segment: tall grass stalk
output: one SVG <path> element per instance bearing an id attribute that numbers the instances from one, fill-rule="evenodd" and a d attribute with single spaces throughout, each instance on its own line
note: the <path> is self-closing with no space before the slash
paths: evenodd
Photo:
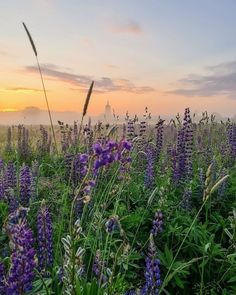
<path id="1" fill-rule="evenodd" d="M 90 100 L 93 89 L 94 83 L 94 82 L 93 80 L 88 91 L 84 105 L 83 110 L 82 116 L 81 120 L 80 125 L 78 136 L 78 139 L 80 135 L 82 130 L 83 122 L 85 116 L 87 112 L 88 107 Z"/>
<path id="2" fill-rule="evenodd" d="M 58 153 L 56 138 L 51 113 L 48 100 L 47 94 L 46 90 L 42 73 L 40 64 L 39 62 L 37 50 L 35 44 L 29 31 L 27 27 L 24 22 L 22 23 L 28 37 L 30 42 L 36 59 L 37 65 L 39 72 L 42 85 L 45 99 L 47 107 L 47 109 L 49 117 L 51 127 L 53 135 L 56 152 Z"/>

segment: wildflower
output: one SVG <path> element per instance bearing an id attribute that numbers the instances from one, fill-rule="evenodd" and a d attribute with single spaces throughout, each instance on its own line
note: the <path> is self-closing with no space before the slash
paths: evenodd
<path id="1" fill-rule="evenodd" d="M 150 144 L 147 149 L 147 165 L 146 170 L 144 183 L 146 188 L 152 188 L 154 184 L 155 179 L 154 170 L 154 153 L 153 148 Z"/>
<path id="2" fill-rule="evenodd" d="M 77 250 L 74 255 L 74 250 L 72 246 L 72 239 L 70 235 L 67 235 L 66 237 L 62 239 L 62 241 L 65 253 L 64 255 L 63 270 L 63 274 L 62 279 L 64 286 L 64 293 L 62 294 L 72 294 L 73 290 L 74 287 L 75 289 L 75 280 L 77 276 L 81 276 L 83 274 L 84 270 L 83 261 L 83 257 L 85 250 L 84 248 L 80 247 L 77 248 Z M 73 232 L 74 230 L 74 241 L 78 242 L 79 241 L 82 230 L 81 226 L 80 225 L 80 221 L 79 219 L 75 222 Z"/>
<path id="3" fill-rule="evenodd" d="M 182 206 L 185 210 L 189 211 L 191 208 L 192 194 L 192 190 L 190 188 L 186 188 L 183 195 Z"/>
<path id="4" fill-rule="evenodd" d="M 9 162 L 6 169 L 5 174 L 5 186 L 6 188 L 10 188 L 15 189 L 17 184 L 16 172 L 14 163 L 11 161 L 9 161 Z"/>
<path id="5" fill-rule="evenodd" d="M 32 193 L 32 178 L 30 170 L 28 166 L 24 165 L 23 165 L 20 171 L 20 204 L 26 207 L 29 207 L 29 204 Z"/>
<path id="6" fill-rule="evenodd" d="M 158 291 L 161 284 L 161 279 L 160 270 L 159 265 L 160 267 L 160 261 L 155 257 L 157 256 L 156 249 L 153 239 L 153 235 L 150 235 L 150 241 L 149 245 L 148 254 L 145 261 L 146 265 L 145 272 L 145 278 L 146 282 L 141 290 L 141 295 L 156 294 L 158 294 Z"/>
<path id="7" fill-rule="evenodd" d="M 7 142 L 6 147 L 5 149 L 7 153 L 10 153 L 12 150 L 12 136 L 11 127 L 8 127 L 7 134 Z"/>
<path id="8" fill-rule="evenodd" d="M 158 123 L 156 125 L 156 155 L 157 159 L 159 159 L 163 144 L 163 138 L 164 124 L 164 120 L 160 119 L 159 119 Z"/>
<path id="9" fill-rule="evenodd" d="M 38 241 L 38 250 L 39 266 L 39 270 L 45 270 L 52 265 L 53 261 L 53 253 L 52 228 L 52 223 L 50 214 L 48 209 L 46 206 L 45 201 L 43 201 L 39 210 L 37 217 L 37 221 Z"/>
<path id="10" fill-rule="evenodd" d="M 4 265 L 1 261 L 0 264 L 0 294 L 4 294 L 5 286 L 5 270 Z"/>
<path id="11" fill-rule="evenodd" d="M 94 274 L 97 278 L 99 282 L 103 283 L 107 282 L 107 275 L 106 277 L 103 273 L 104 269 L 104 263 L 101 258 L 101 254 L 100 250 L 97 250 L 96 253 L 93 264 L 92 269 L 92 270 Z"/>
<path id="12" fill-rule="evenodd" d="M 108 233 L 112 233 L 113 231 L 119 227 L 119 223 L 118 218 L 117 216 L 111 216 L 106 222 L 105 224 L 106 230 Z"/>
<path id="13" fill-rule="evenodd" d="M 14 190 L 10 188 L 8 188 L 5 192 L 6 197 L 8 205 L 8 206 L 10 213 L 11 213 L 15 212 L 18 207 L 18 201 L 15 194 Z"/>
<path id="14" fill-rule="evenodd" d="M 163 230 L 163 215 L 161 211 L 159 210 L 155 212 L 154 221 L 153 219 L 151 233 L 153 236 L 157 236 L 157 234 L 162 232 Z"/>
<path id="15" fill-rule="evenodd" d="M 20 295 L 26 293 L 32 289 L 32 282 L 34 278 L 34 268 L 36 267 L 35 256 L 35 251 L 33 247 L 33 236 L 32 232 L 28 227 L 25 220 L 11 227 L 10 235 L 10 239 L 13 250 L 11 257 L 11 266 L 7 277 L 6 284 L 6 294 L 13 294 Z"/>

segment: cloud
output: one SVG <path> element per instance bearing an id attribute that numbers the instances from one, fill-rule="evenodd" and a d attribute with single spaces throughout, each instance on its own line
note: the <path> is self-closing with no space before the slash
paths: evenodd
<path id="1" fill-rule="evenodd" d="M 27 94 L 29 93 L 42 92 L 42 90 L 37 88 L 33 88 L 19 87 L 11 87 L 7 88 L 2 88 L 1 87 L 0 92 L 14 92 Z"/>
<path id="2" fill-rule="evenodd" d="M 106 64 L 104 65 L 106 68 L 113 69 L 117 69 L 120 68 L 116 65 L 112 64 Z"/>
<path id="3" fill-rule="evenodd" d="M 192 74 L 185 78 L 178 81 L 181 83 L 182 87 L 171 91 L 168 93 L 173 93 L 178 95 L 182 95 L 188 97 L 209 96 L 222 95 L 226 95 L 232 97 L 236 97 L 236 61 L 229 62 L 223 63 L 217 65 L 209 66 L 205 68 L 208 72 L 207 74 L 203 75 L 198 75 Z"/>
<path id="4" fill-rule="evenodd" d="M 0 50 L 0 55 L 5 56 L 9 55 L 8 54 L 8 52 L 4 50 Z"/>
<path id="5" fill-rule="evenodd" d="M 141 27 L 138 23 L 133 21 L 129 21 L 129 22 L 121 24 L 116 24 L 114 23 L 110 24 L 109 30 L 114 33 L 127 33 L 137 35 L 141 34 L 143 31 Z"/>
<path id="6" fill-rule="evenodd" d="M 148 92 L 154 91 L 154 88 L 147 86 L 137 86 L 132 82 L 126 79 L 113 79 L 106 77 L 102 77 L 98 79 L 94 79 L 95 78 L 90 76 L 84 75 L 80 75 L 59 69 L 58 67 L 50 64 L 43 64 L 42 67 L 42 72 L 46 77 L 50 78 L 70 84 L 73 88 L 71 89 L 75 90 L 74 87 L 76 87 L 76 90 L 87 91 L 88 87 L 93 79 L 95 82 L 94 90 L 101 93 L 105 93 L 117 91 L 121 91 L 133 93 L 142 94 Z M 35 66 L 27 66 L 24 71 L 31 73 L 38 73 L 38 68 Z"/>

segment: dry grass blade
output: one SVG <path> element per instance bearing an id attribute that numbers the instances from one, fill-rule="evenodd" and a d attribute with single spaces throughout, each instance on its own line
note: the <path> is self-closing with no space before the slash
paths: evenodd
<path id="1" fill-rule="evenodd" d="M 230 175 L 226 175 L 223 177 L 216 183 L 214 185 L 211 189 L 210 194 L 211 194 L 218 189 L 219 186 L 225 181 L 226 181 L 226 180 L 229 176 Z"/>
<path id="2" fill-rule="evenodd" d="M 87 95 L 84 106 L 83 111 L 83 117 L 86 115 L 88 107 L 92 92 L 94 83 L 94 82 L 93 80 L 91 84 L 88 92 Z"/>
<path id="3" fill-rule="evenodd" d="M 36 47 L 32 38 L 30 34 L 28 29 L 27 28 L 27 27 L 24 22 L 22 23 L 27 34 L 33 50 L 36 57 L 37 57 L 37 52 Z"/>
<path id="4" fill-rule="evenodd" d="M 55 133 L 52 118 L 51 113 L 47 96 L 46 89 L 44 83 L 43 77 L 40 65 L 37 54 L 37 51 L 35 45 L 31 36 L 26 26 L 23 21 L 23 25 L 26 32 L 30 41 L 32 48 L 34 52 L 37 63 L 38 68 L 42 84 L 44 95 L 46 103 L 49 116 L 49 118 L 53 135 L 55 147 L 55 148 L 58 153 L 57 146 L 57 145 Z"/>

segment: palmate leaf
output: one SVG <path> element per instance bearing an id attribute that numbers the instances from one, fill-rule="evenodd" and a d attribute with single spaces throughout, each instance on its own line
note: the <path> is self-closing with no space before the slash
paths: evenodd
<path id="1" fill-rule="evenodd" d="M 33 284 L 33 288 L 31 293 L 28 294 L 47 295 L 47 290 L 45 290 L 45 286 L 44 286 L 45 283 L 46 287 L 46 288 L 50 289 L 50 287 L 52 283 L 52 279 L 50 278 L 44 278 L 44 284 L 43 284 L 42 280 L 40 279 L 35 280 Z"/>
<path id="2" fill-rule="evenodd" d="M 87 282 L 83 280 L 77 280 L 76 283 L 76 295 L 105 295 L 107 294 L 104 290 L 99 287 L 98 283 L 94 280 L 91 282 Z"/>

